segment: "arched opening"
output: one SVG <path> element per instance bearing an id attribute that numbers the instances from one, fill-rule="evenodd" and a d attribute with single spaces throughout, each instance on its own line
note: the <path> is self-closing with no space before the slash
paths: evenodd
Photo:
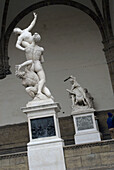
<path id="1" fill-rule="evenodd" d="M 102 51 L 101 36 L 97 27 L 91 18 L 80 10 L 73 8 L 69 6 L 61 5 L 56 5 L 52 6 L 46 6 L 35 11 L 37 12 L 39 17 L 37 23 L 32 31 L 33 33 L 37 31 L 41 34 L 42 40 L 39 45 L 44 47 L 45 51 L 44 56 L 45 61 L 43 65 L 46 73 L 47 81 L 47 87 L 52 91 L 52 95 L 54 95 L 56 101 L 60 102 L 62 108 L 61 112 L 61 116 L 66 116 L 70 114 L 71 110 L 71 102 L 65 88 L 71 88 L 69 83 L 64 83 L 64 79 L 68 76 L 72 74 L 77 77 L 77 81 L 84 87 L 87 87 L 90 92 L 95 99 L 97 109 L 99 110 L 106 107 L 111 107 L 112 103 L 109 99 L 107 104 L 107 100 L 111 95 L 110 87 L 108 91 L 103 90 L 108 88 L 110 84 L 107 84 L 109 76 L 107 70 L 107 66 L 105 62 L 105 57 Z M 13 89 L 13 96 L 16 98 L 24 98 L 18 102 L 18 105 L 21 106 L 30 100 L 29 96 L 26 93 L 24 87 L 21 86 L 21 81 L 17 80 L 14 74 L 14 69 L 16 65 L 25 61 L 24 53 L 23 53 L 15 48 L 15 42 L 17 37 L 12 33 L 11 38 L 9 44 L 9 56 L 11 56 L 10 62 L 12 62 L 12 78 L 14 82 L 11 88 Z M 29 24 L 32 19 L 32 12 L 27 15 L 18 23 L 17 27 L 25 28 Z M 101 98 L 103 96 L 109 96 L 103 100 L 103 102 Z M 62 113 L 65 112 L 65 114 Z"/>
<path id="2" fill-rule="evenodd" d="M 8 48 L 7 50 L 9 39 L 13 29 L 22 18 L 31 12 L 37 9 L 39 9 L 46 6 L 57 5 L 63 5 L 70 6 L 74 8 L 76 8 L 82 11 L 91 17 L 94 21 L 98 27 L 100 31 L 102 36 L 102 40 L 105 41 L 106 37 L 105 31 L 106 31 L 104 27 L 102 22 L 101 22 L 99 18 L 92 10 L 80 3 L 70 0 L 54 0 L 52 1 L 48 0 L 46 1 L 42 1 L 34 4 L 30 6 L 18 14 L 15 18 L 11 23 L 7 29 L 5 35 L 5 58 L 8 59 L 7 57 L 8 55 Z"/>

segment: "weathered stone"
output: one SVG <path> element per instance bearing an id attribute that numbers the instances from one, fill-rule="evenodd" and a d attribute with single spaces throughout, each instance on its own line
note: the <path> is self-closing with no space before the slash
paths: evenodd
<path id="1" fill-rule="evenodd" d="M 10 158 L 9 160 L 9 164 L 10 166 L 15 165 L 16 160 L 14 159 L 16 158 Z"/>
<path id="2" fill-rule="evenodd" d="M 28 165 L 28 158 L 29 157 L 25 156 L 23 158 L 26 165 Z"/>
<path id="3" fill-rule="evenodd" d="M 89 154 L 91 155 L 81 156 L 82 164 L 83 167 L 92 167 L 90 166 L 94 167 L 92 166 L 97 166 L 101 165 L 101 162 L 99 154 Z"/>
<path id="4" fill-rule="evenodd" d="M 96 153 L 109 152 L 110 150 L 110 146 L 108 145 L 102 145 L 100 146 L 95 146 L 91 147 L 91 153 Z"/>
<path id="5" fill-rule="evenodd" d="M 109 165 L 113 164 L 114 166 L 114 152 L 109 152 L 105 153 L 100 153 L 101 161 L 102 165 Z"/>
<path id="6" fill-rule="evenodd" d="M 103 141 L 99 143 L 95 144 L 81 145 L 77 146 L 73 145 L 68 150 L 67 146 L 64 148 L 64 152 L 66 160 L 66 165 L 70 164 L 69 165 L 67 169 L 68 170 L 85 170 L 84 164 L 86 167 L 86 169 L 101 170 L 107 170 L 107 166 L 109 170 L 114 169 L 114 144 L 113 140 L 109 140 L 111 141 Z M 3 155 L 7 150 L 7 154 L 11 151 L 16 151 L 18 150 L 14 149 L 19 147 L 19 149 L 24 146 L 26 147 L 27 143 L 29 140 L 27 135 L 28 135 L 27 123 L 23 123 L 21 124 L 8 126 L 0 127 L 0 132 L 1 136 L 0 141 L 0 154 L 2 150 Z M 18 158 L 16 163 L 16 159 L 17 155 L 14 156 L 9 158 L 8 157 L 8 162 L 3 161 L 2 157 L 0 157 L 0 170 L 17 170 L 17 168 L 21 168 L 21 170 L 28 170 L 28 160 L 26 155 L 19 156 L 25 161 L 22 164 L 20 159 L 20 165 Z M 61 122 L 60 127 L 62 129 L 61 134 L 65 140 L 70 139 L 69 137 L 70 133 L 72 137 L 73 140 L 73 126 L 72 117 L 68 118 L 69 117 L 65 118 L 60 118 Z M 107 125 L 106 123 L 107 113 L 106 111 L 101 112 L 103 111 L 97 113 L 97 117 L 99 118 L 100 122 L 100 130 L 104 133 L 102 134 L 108 133 Z M 9 134 L 10 138 L 9 138 L 4 135 L 3 136 L 1 135 L 6 133 L 7 131 L 10 135 Z M 93 156 L 93 155 L 97 155 L 98 156 Z M 82 164 L 83 162 L 83 166 L 82 168 Z M 113 111 L 110 112 L 114 113 Z M 64 127 L 65 124 L 65 129 Z M 16 131 L 14 130 L 17 129 Z M 18 132 L 21 131 L 20 133 Z M 9 166 L 8 164 L 9 161 Z M 70 132 L 71 129 L 71 133 Z"/>
<path id="7" fill-rule="evenodd" d="M 110 151 L 114 151 L 114 144 L 110 144 Z"/>
<path id="8" fill-rule="evenodd" d="M 95 146 L 91 147 L 91 152 L 92 154 L 96 153 L 100 153 L 101 151 L 101 146 Z"/>
<path id="9" fill-rule="evenodd" d="M 74 157 L 78 156 L 83 155 L 91 154 L 91 149 L 88 147 L 82 147 L 84 148 L 77 147 L 76 149 L 74 144 L 74 150 L 73 147 L 70 149 L 65 149 L 67 150 L 64 149 L 65 156 L 66 158 L 69 157 Z"/>
<path id="10" fill-rule="evenodd" d="M 82 166 L 80 157 L 68 157 L 70 158 L 66 158 L 66 165 L 67 169 L 73 170 L 74 168 L 78 168 Z"/>
<path id="11" fill-rule="evenodd" d="M 2 159 L 2 167 L 10 166 L 9 165 L 9 159 Z"/>
<path id="12" fill-rule="evenodd" d="M 17 157 L 15 163 L 16 165 L 20 164 L 24 164 L 25 162 L 23 158 L 24 157 Z"/>
<path id="13" fill-rule="evenodd" d="M 101 152 L 109 152 L 110 150 L 110 145 L 102 145 L 101 148 Z"/>
<path id="14" fill-rule="evenodd" d="M 7 170 L 15 170 L 17 168 L 15 167 L 11 167 Z"/>
<path id="15" fill-rule="evenodd" d="M 68 150 L 64 150 L 64 154 L 67 159 L 67 157 L 71 157 L 75 154 L 74 153 L 72 149 L 66 149 Z"/>
<path id="16" fill-rule="evenodd" d="M 84 147 L 82 148 L 81 149 L 81 155 L 86 155 L 91 154 L 91 148 L 89 147 Z"/>

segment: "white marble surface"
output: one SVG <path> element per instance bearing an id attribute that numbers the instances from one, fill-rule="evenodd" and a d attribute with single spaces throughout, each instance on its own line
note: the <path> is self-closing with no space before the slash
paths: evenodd
<path id="1" fill-rule="evenodd" d="M 29 130 L 30 141 L 40 140 L 42 139 L 32 139 L 31 128 L 31 119 L 43 118 L 51 116 L 53 116 L 54 120 L 55 130 L 56 134 L 55 139 L 56 137 L 60 138 L 60 132 L 58 118 L 58 112 L 60 111 L 60 107 L 59 103 L 45 103 L 45 104 L 43 103 L 42 105 L 27 107 L 22 108 L 22 111 L 26 114 L 28 118 L 28 122 Z M 43 139 L 42 137 L 43 142 L 45 139 L 48 140 L 45 138 Z"/>
<path id="2" fill-rule="evenodd" d="M 91 108 L 89 109 L 93 108 L 93 98 L 86 88 L 82 88 L 80 84 L 77 82 L 76 77 L 75 77 L 71 75 L 71 76 L 64 80 L 64 82 L 68 80 L 69 80 L 71 84 L 71 89 L 69 90 L 70 89 L 66 89 L 69 94 L 72 101 L 72 106 L 73 110 L 81 109 L 82 110 L 88 109 Z"/>
<path id="3" fill-rule="evenodd" d="M 63 150 L 63 141 L 60 139 L 55 139 L 57 140 L 52 140 L 52 142 L 50 142 L 50 140 L 45 141 L 45 143 L 41 143 L 43 142 L 36 144 L 38 143 L 33 144 L 35 143 L 28 144 L 28 152 L 29 168 L 31 170 L 64 170 L 66 169 L 65 166 Z"/>
<path id="4" fill-rule="evenodd" d="M 94 114 L 93 110 L 86 110 L 85 113 L 81 111 L 77 113 L 78 112 L 73 112 L 73 118 L 75 130 L 74 141 L 75 139 L 75 144 L 78 144 L 91 143 L 99 141 L 101 141 L 101 137 L 99 136 L 101 136 L 96 123 Z M 81 130 L 78 129 L 78 125 L 76 119 L 77 118 L 83 118 L 86 117 L 91 117 L 92 127 L 90 128 L 85 128 L 84 130 L 84 128 Z"/>
<path id="5" fill-rule="evenodd" d="M 26 107 L 30 107 L 39 106 L 46 104 L 50 104 L 55 102 L 50 98 L 43 100 L 38 100 L 38 99 L 30 101 L 26 104 Z"/>
<path id="6" fill-rule="evenodd" d="M 81 144 L 88 143 L 92 143 L 96 142 L 101 141 L 100 133 L 97 131 L 93 131 L 84 133 L 77 134 L 76 133 L 74 137 L 75 141 L 75 144 Z"/>
<path id="7" fill-rule="evenodd" d="M 71 115 L 78 115 L 83 114 L 92 113 L 96 110 L 95 109 L 86 107 L 87 106 L 83 106 L 83 108 L 79 107 L 78 109 L 78 107 L 75 109 L 76 108 L 72 109 Z"/>
<path id="8" fill-rule="evenodd" d="M 18 28 L 14 28 L 14 33 L 18 34 L 18 36 L 16 44 L 16 48 L 25 52 L 26 60 L 26 61 L 21 64 L 15 66 L 16 70 L 15 73 L 18 78 L 22 79 L 22 84 L 25 88 L 26 91 L 33 99 L 34 100 L 38 102 L 41 100 L 44 101 L 48 99 L 53 99 L 53 97 L 51 94 L 50 90 L 46 87 L 45 82 L 46 84 L 46 78 L 44 70 L 42 64 L 44 62 L 43 51 L 44 53 L 44 48 L 39 46 L 38 43 L 41 39 L 40 35 L 37 33 L 35 33 L 32 35 L 31 31 L 35 25 L 36 23 L 37 18 L 37 14 L 35 13 L 33 13 L 34 18 L 28 27 L 22 30 L 23 29 Z"/>
<path id="9" fill-rule="evenodd" d="M 58 117 L 58 113 L 60 110 L 60 106 L 58 103 L 54 103 L 52 102 L 50 103 L 44 103 L 39 105 L 28 107 L 22 108 L 22 111 L 26 114 L 28 118 L 28 122 L 29 130 L 30 141 L 27 146 L 28 150 L 28 156 L 29 170 L 65 170 L 65 164 L 63 150 L 64 141 L 61 139 L 59 126 Z M 52 116 L 54 121 L 55 133 L 55 135 L 53 136 L 37 138 L 33 139 L 32 136 L 31 120 L 41 118 L 51 117 L 49 116 Z"/>

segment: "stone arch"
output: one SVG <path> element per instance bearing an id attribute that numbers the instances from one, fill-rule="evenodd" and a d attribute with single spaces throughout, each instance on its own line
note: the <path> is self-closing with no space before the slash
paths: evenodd
<path id="1" fill-rule="evenodd" d="M 25 9 L 17 15 L 13 21 L 12 21 L 7 30 L 5 36 L 6 38 L 8 35 L 7 41 L 8 39 L 9 38 L 11 34 L 13 29 L 21 19 L 29 13 L 36 9 L 51 5 L 65 5 L 73 7 L 78 9 L 82 11 L 91 17 L 97 25 L 101 33 L 103 41 L 104 40 L 106 39 L 106 34 L 104 26 L 102 22 L 98 16 L 97 17 L 96 13 L 91 10 L 91 9 L 84 5 L 78 2 L 77 2 L 70 0 L 56 0 L 50 1 L 52 0 L 48 0 L 46 1 L 42 1 L 34 4 Z"/>
<path id="2" fill-rule="evenodd" d="M 13 29 L 22 18 L 28 14 L 36 9 L 37 9 L 51 5 L 65 5 L 73 7 L 78 9 L 82 11 L 91 17 L 94 21 L 98 27 L 100 31 L 102 38 L 102 39 L 104 42 L 107 38 L 106 30 L 103 23 L 100 19 L 99 16 L 97 16 L 95 12 L 94 12 L 86 6 L 80 3 L 70 0 L 48 0 L 46 1 L 42 1 L 34 4 L 25 9 L 16 16 L 7 29 L 5 33 L 5 38 L 4 36 L 5 41 L 4 46 L 4 54 L 5 60 L 9 61 L 8 60 L 8 47 L 9 39 Z"/>

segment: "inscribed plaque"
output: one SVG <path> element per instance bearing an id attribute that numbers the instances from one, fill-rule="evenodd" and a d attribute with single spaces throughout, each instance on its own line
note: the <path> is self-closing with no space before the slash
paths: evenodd
<path id="1" fill-rule="evenodd" d="M 94 127 L 93 122 L 91 114 L 90 116 L 86 116 L 76 117 L 77 128 L 79 132 L 81 130 L 93 129 Z"/>
<path id="2" fill-rule="evenodd" d="M 55 131 L 54 120 L 53 116 L 49 116 L 51 117 L 39 118 L 35 119 L 31 119 L 31 125 L 32 135 L 32 139 L 47 137 L 55 136 L 56 135 Z"/>

